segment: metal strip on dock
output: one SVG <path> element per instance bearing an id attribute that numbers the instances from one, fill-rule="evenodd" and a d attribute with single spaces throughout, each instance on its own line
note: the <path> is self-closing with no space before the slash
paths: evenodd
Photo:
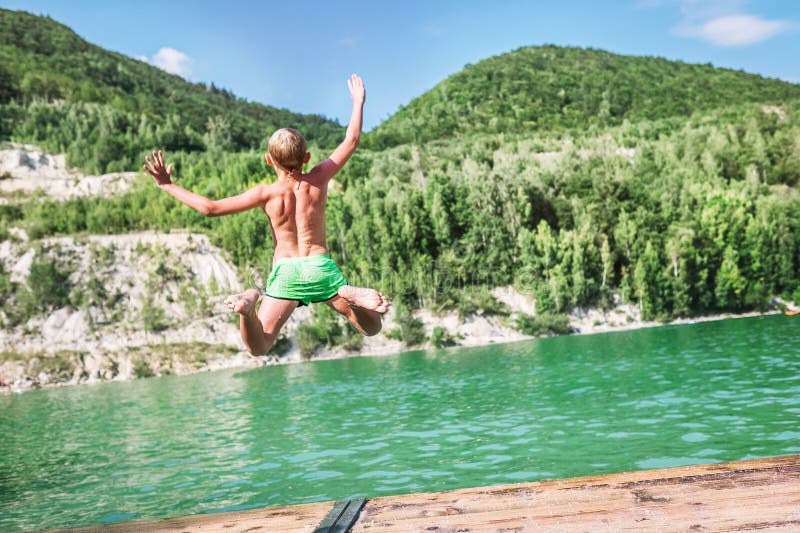
<path id="1" fill-rule="evenodd" d="M 356 522 L 366 502 L 366 498 L 358 498 L 356 499 L 338 501 L 320 523 L 314 531 L 314 533 L 348 533 Z"/>

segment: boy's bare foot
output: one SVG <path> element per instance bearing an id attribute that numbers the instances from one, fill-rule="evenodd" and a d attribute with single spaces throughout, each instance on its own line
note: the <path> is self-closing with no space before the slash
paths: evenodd
<path id="1" fill-rule="evenodd" d="M 342 297 L 351 305 L 376 312 L 380 314 L 386 313 L 388 309 L 388 301 L 383 294 L 374 289 L 354 287 L 348 285 L 344 285 L 338 289 L 338 295 Z"/>
<path id="2" fill-rule="evenodd" d="M 251 317 L 256 316 L 256 304 L 259 297 L 259 292 L 252 288 L 244 291 L 244 292 L 234 295 L 228 297 L 225 302 L 229 309 L 244 316 Z"/>

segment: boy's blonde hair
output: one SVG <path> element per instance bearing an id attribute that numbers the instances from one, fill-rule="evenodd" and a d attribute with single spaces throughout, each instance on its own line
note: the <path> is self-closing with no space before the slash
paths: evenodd
<path id="1" fill-rule="evenodd" d="M 292 174 L 298 173 L 302 171 L 307 150 L 307 141 L 300 132 L 292 128 L 283 128 L 276 131 L 269 139 L 268 148 L 269 153 L 274 162 Z"/>

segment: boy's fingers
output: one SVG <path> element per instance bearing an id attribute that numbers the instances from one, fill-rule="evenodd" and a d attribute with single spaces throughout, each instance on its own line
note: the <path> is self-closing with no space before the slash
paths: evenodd
<path id="1" fill-rule="evenodd" d="M 167 174 L 170 175 L 172 173 L 173 165 L 174 164 L 170 164 L 167 168 Z"/>

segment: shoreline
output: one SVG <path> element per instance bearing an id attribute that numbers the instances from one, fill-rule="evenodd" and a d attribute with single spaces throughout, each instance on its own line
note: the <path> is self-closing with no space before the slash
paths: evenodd
<path id="1" fill-rule="evenodd" d="M 580 331 L 573 334 L 576 335 L 588 335 L 600 333 L 642 329 L 654 327 L 690 325 L 699 323 L 735 319 L 777 315 L 778 314 L 784 314 L 778 310 L 763 311 L 765 312 L 753 311 L 741 313 L 722 313 L 710 315 L 705 315 L 692 318 L 679 318 L 668 322 L 646 321 L 634 324 L 611 327 L 604 325 L 594 327 L 588 331 Z"/>
<path id="2" fill-rule="evenodd" d="M 120 382 L 169 375 L 181 376 L 221 370 L 258 368 L 264 366 L 298 364 L 327 360 L 342 359 L 352 357 L 380 357 L 400 354 L 413 351 L 429 351 L 446 348 L 436 348 L 427 343 L 419 346 L 409 347 L 398 341 L 393 341 L 380 334 L 380 339 L 372 343 L 372 349 L 366 345 L 358 352 L 324 348 L 309 358 L 302 357 L 295 348 L 287 355 L 280 357 L 275 355 L 254 357 L 243 351 L 239 351 L 232 355 L 213 357 L 202 367 L 185 366 L 172 368 L 172 371 L 145 377 L 118 376 L 110 379 L 75 379 L 60 381 L 47 381 L 43 383 L 28 379 L 11 383 L 0 383 L 0 394 L 22 393 L 30 390 L 87 385 L 98 383 Z M 571 323 L 576 331 L 564 335 L 590 335 L 635 330 L 655 327 L 692 325 L 697 323 L 775 315 L 783 313 L 777 309 L 763 312 L 753 311 L 742 313 L 721 313 L 690 318 L 681 318 L 669 322 L 647 321 L 633 321 L 622 324 L 605 322 L 597 323 L 597 319 L 592 317 L 601 311 L 595 310 L 580 313 L 582 318 L 570 315 Z M 517 332 L 512 336 L 493 337 L 490 335 L 472 339 L 467 343 L 461 343 L 445 349 L 478 347 L 496 344 L 507 344 L 562 335 L 548 335 L 530 336 Z M 220 352 L 219 347 L 209 346 L 214 352 Z"/>

